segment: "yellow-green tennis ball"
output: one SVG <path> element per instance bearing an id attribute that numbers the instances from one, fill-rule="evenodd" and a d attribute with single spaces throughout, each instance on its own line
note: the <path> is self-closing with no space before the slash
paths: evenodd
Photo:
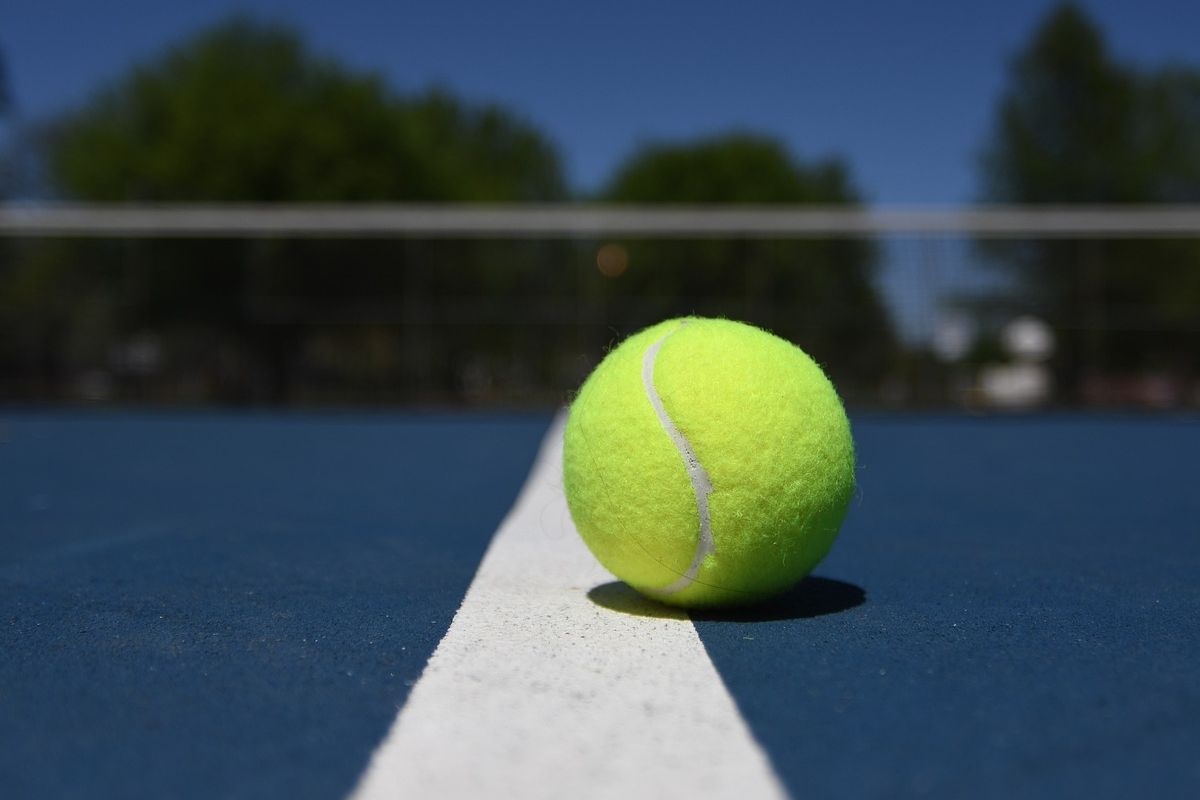
<path id="1" fill-rule="evenodd" d="M 796 584 L 828 553 L 844 518 L 855 484 L 854 450 L 849 424 L 837 393 L 818 365 L 793 344 L 755 327 L 724 319 L 684 318 L 665 321 L 633 335 L 611 352 L 585 381 L 570 409 L 564 437 L 564 484 L 571 515 L 586 545 L 607 569 L 638 591 L 663 602 L 686 607 L 733 605 L 765 599 Z"/>

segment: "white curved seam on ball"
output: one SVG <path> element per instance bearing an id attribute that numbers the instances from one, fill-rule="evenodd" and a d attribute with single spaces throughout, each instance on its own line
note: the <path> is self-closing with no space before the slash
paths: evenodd
<path id="1" fill-rule="evenodd" d="M 695 496 L 699 519 L 699 534 L 696 552 L 687 570 L 668 586 L 653 591 L 662 594 L 674 594 L 687 588 L 694 583 L 704 559 L 715 550 L 711 526 L 708 498 L 713 489 L 710 478 L 684 434 L 680 431 L 666 411 L 654 383 L 654 370 L 658 354 L 665 341 L 688 323 L 684 321 L 652 344 L 644 354 L 642 376 L 647 396 L 663 428 L 670 438 L 683 461 Z"/>

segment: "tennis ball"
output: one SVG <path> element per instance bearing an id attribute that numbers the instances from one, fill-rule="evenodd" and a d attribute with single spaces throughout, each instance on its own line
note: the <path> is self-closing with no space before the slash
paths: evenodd
<path id="1" fill-rule="evenodd" d="M 631 336 L 609 353 L 584 383 L 571 406 L 564 434 L 564 487 L 572 519 L 588 548 L 608 570 L 641 593 L 671 605 L 694 607 L 746 604 L 776 595 L 798 582 L 828 553 L 842 522 L 855 486 L 854 450 L 849 424 L 836 391 L 818 365 L 796 346 L 759 328 L 728 320 L 689 317 L 665 321 Z"/>

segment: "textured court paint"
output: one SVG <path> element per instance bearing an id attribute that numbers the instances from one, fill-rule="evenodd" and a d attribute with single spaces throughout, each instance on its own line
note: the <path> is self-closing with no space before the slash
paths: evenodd
<path id="1" fill-rule="evenodd" d="M 702 639 L 749 723 L 797 798 L 1062 798 L 1200 798 L 1200 493 L 1197 489 L 1200 418 L 1066 417 L 988 418 L 856 417 L 860 491 L 837 544 L 817 574 L 861 587 L 867 602 L 836 613 L 813 614 L 809 603 L 709 617 L 696 622 Z"/>
<path id="2" fill-rule="evenodd" d="M 451 619 L 488 543 L 528 470 L 550 417 L 505 417 L 306 414 L 104 414 L 0 412 L 0 798 L 334 798 L 348 795 Z"/>
<path id="3" fill-rule="evenodd" d="M 350 792 L 462 599 L 492 531 L 512 501 L 544 430 L 544 419 L 382 416 L 358 420 L 326 415 L 93 415 L 0 413 L 0 795 L 6 797 L 338 797 Z M 1060 416 L 1005 419 L 859 416 L 854 423 L 861 451 L 860 490 L 838 543 L 817 574 L 857 585 L 868 594 L 862 605 L 845 584 L 810 580 L 796 602 L 698 618 L 695 627 L 755 735 L 797 798 L 1199 797 L 1200 741 L 1200 497 L 1195 486 L 1200 420 Z M 570 584 L 581 588 L 604 579 L 586 566 Z"/>
<path id="4" fill-rule="evenodd" d="M 476 798 L 607 798 L 622 797 L 769 798 L 783 795 L 769 764 L 747 730 L 685 614 L 645 602 L 641 606 L 657 616 L 623 613 L 594 604 L 586 592 L 611 579 L 599 568 L 571 526 L 561 488 L 561 430 L 550 432 L 538 461 L 516 505 L 488 551 L 460 609 L 354 796 L 355 800 L 388 800 L 399 797 Z"/>

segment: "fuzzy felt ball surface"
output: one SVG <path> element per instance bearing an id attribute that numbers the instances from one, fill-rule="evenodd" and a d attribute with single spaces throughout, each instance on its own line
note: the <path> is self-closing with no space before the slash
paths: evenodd
<path id="1" fill-rule="evenodd" d="M 573 521 L 590 550 L 609 571 L 642 593 L 669 604 L 688 607 L 735 605 L 763 600 L 796 584 L 830 551 L 856 485 L 854 449 L 848 420 L 836 391 L 819 366 L 795 345 L 756 327 L 724 319 L 683 318 L 664 321 L 631 336 L 610 352 L 584 383 L 570 408 L 564 439 L 564 486 Z"/>

